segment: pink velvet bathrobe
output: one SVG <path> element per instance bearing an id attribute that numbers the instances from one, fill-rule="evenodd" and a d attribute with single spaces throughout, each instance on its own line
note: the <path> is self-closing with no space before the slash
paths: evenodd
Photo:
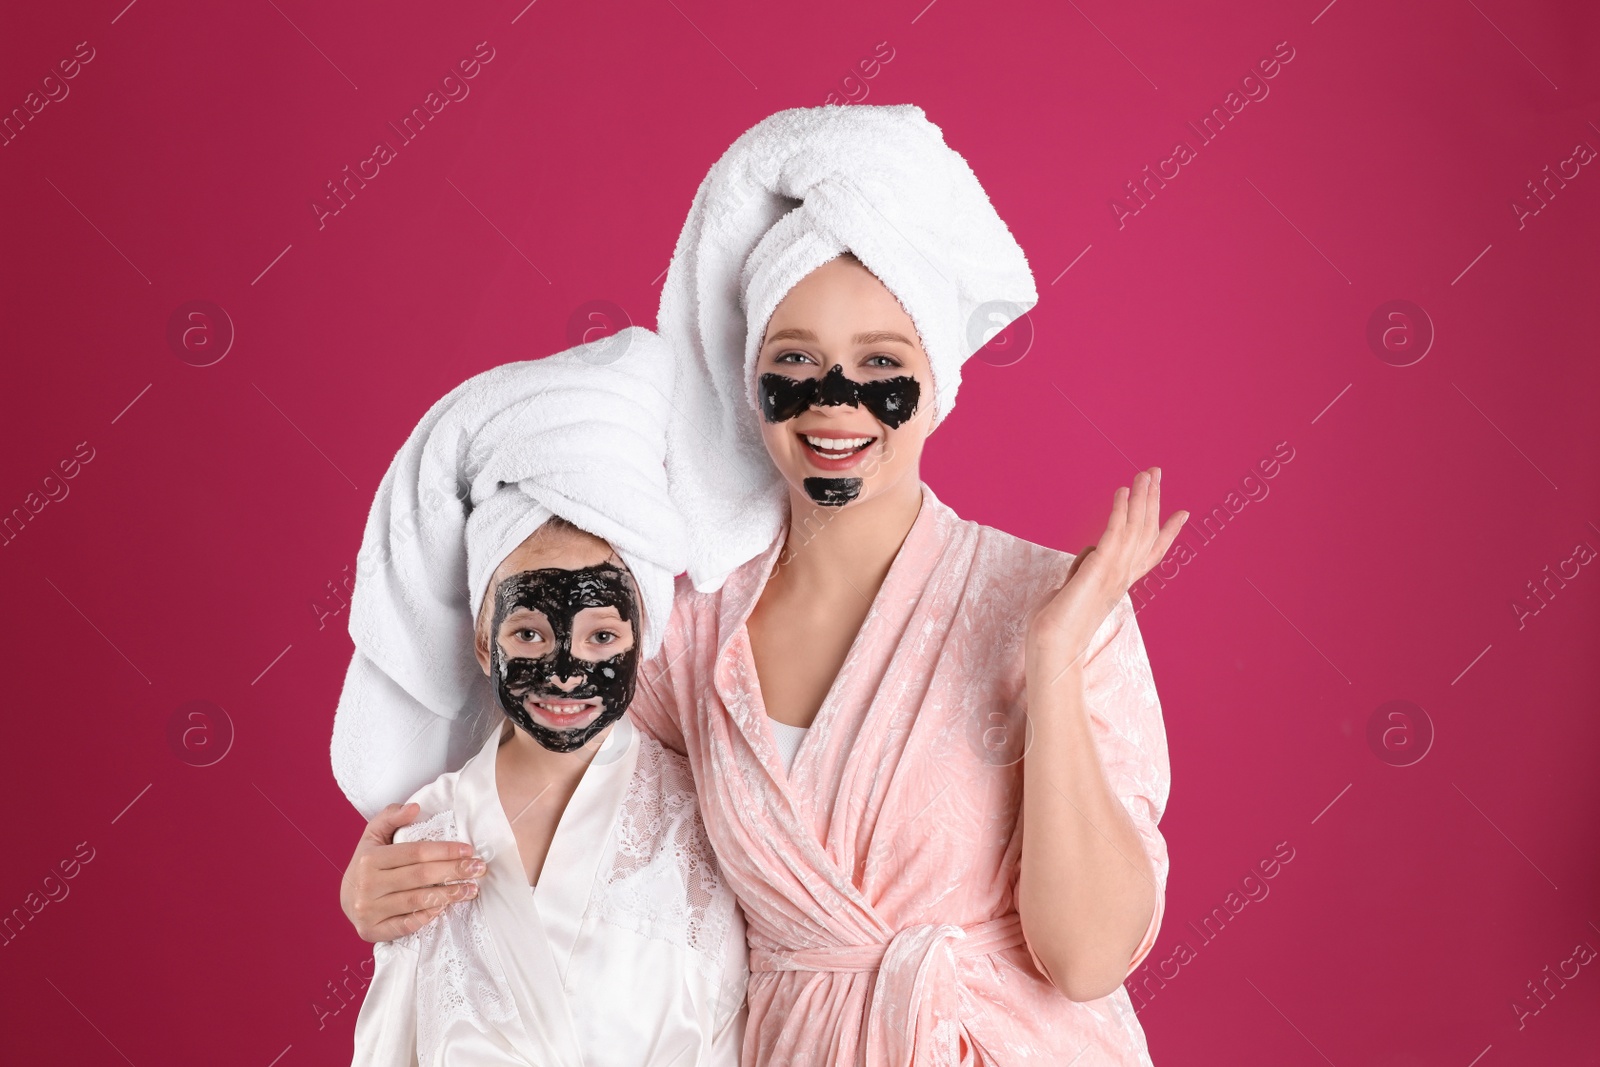
<path id="1" fill-rule="evenodd" d="M 959 1064 L 1087 1066 L 1150 1064 L 1144 1036 L 1124 988 L 1093 1002 L 1071 1002 L 1041 976 L 1023 939 L 1016 906 L 1022 832 L 1024 639 L 1029 612 L 1059 589 L 1073 557 L 961 519 L 924 486 L 923 505 L 787 774 L 768 725 L 745 625 L 777 558 L 782 539 L 741 567 L 715 593 L 699 594 L 683 578 L 661 657 L 644 668 L 631 712 L 644 728 L 689 757 L 706 827 L 723 870 L 747 915 L 751 970 L 743 1063 L 747 1066 L 864 1064 L 870 1067 Z M 1113 789 L 1133 818 L 1156 873 L 1157 906 L 1128 973 L 1151 951 L 1161 922 L 1169 862 L 1158 825 L 1169 791 L 1168 753 L 1158 697 L 1130 600 L 1125 596 L 1093 638 L 1085 668 L 1086 693 L 1099 754 Z"/>

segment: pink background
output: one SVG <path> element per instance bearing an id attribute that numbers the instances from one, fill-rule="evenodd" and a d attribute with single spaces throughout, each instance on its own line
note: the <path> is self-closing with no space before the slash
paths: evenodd
<path id="1" fill-rule="evenodd" d="M 1095 538 L 1116 485 L 1159 462 L 1168 506 L 1228 517 L 1142 606 L 1140 619 L 1163 700 L 1172 758 L 1168 911 L 1157 949 L 1132 979 L 1156 1064 L 1509 1065 L 1594 1063 L 1600 1030 L 1600 961 L 1535 1000 L 1527 988 L 1600 939 L 1596 640 L 1600 598 L 1595 402 L 1600 163 L 1564 164 L 1579 143 L 1600 150 L 1600 8 L 1581 2 L 1119 4 L 824 3 L 801 9 L 702 0 L 638 3 L 196 3 L 10 4 L 0 36 L 0 107 L 10 113 L 86 40 L 94 56 L 0 147 L 4 285 L 0 514 L 25 509 L 0 546 L 10 713 L 3 759 L 12 832 L 0 870 L 0 914 L 24 911 L 0 940 L 0 1032 L 7 1062 L 303 1065 L 347 1062 L 366 947 L 337 910 L 337 881 L 362 824 L 331 780 L 326 745 L 349 645 L 341 596 L 373 489 L 410 426 L 443 391 L 489 365 L 568 347 L 591 300 L 653 326 L 661 276 L 698 181 L 736 135 L 774 110 L 829 100 L 920 104 L 968 159 L 1030 257 L 1042 296 L 1027 324 L 971 364 L 957 411 L 931 442 L 924 478 L 962 515 L 1071 551 Z M 411 144 L 389 130 L 482 41 L 494 56 Z M 1292 56 L 1209 144 L 1191 130 L 1280 44 Z M 398 155 L 320 227 L 311 203 L 382 138 Z M 1182 138 L 1197 154 L 1120 224 L 1111 203 Z M 218 329 L 169 344 L 168 320 L 193 299 L 224 308 L 237 336 L 219 362 Z M 1368 320 L 1392 299 L 1421 307 L 1435 340 L 1415 315 L 1373 348 Z M 1292 853 L 1258 902 L 1228 895 L 1283 842 Z M 1369 743 L 1372 716 L 1391 699 L 1421 707 Z M 1270 480 L 1241 482 L 1282 443 L 1294 456 Z M 1579 172 L 1533 200 L 1546 166 Z M 1213 941 L 1197 931 L 1214 907 L 1229 918 Z"/>

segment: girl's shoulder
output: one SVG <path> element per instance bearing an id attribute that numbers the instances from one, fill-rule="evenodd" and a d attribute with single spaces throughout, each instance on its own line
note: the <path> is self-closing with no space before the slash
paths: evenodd
<path id="1" fill-rule="evenodd" d="M 428 840 L 459 840 L 455 801 L 457 786 L 463 770 L 446 772 L 420 788 L 407 799 L 406 803 L 416 803 L 420 809 L 417 819 L 396 831 L 393 839 L 395 843 Z"/>
<path id="2" fill-rule="evenodd" d="M 662 810 L 674 809 L 697 822 L 699 815 L 693 777 L 686 756 L 672 750 L 650 735 L 641 733 L 639 737 L 639 754 L 629 786 L 629 794 L 637 803 Z"/>

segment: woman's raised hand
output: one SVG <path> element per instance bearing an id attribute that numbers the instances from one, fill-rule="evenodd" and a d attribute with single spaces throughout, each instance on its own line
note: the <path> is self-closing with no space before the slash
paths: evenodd
<path id="1" fill-rule="evenodd" d="M 1190 512 L 1180 510 L 1159 526 L 1160 468 L 1154 467 L 1136 474 L 1131 487 L 1121 487 L 1115 492 L 1110 519 L 1100 541 L 1076 556 L 1061 590 L 1035 614 L 1029 625 L 1027 652 L 1030 675 L 1040 670 L 1039 680 L 1050 683 L 1066 670 L 1079 665 L 1093 635 L 1128 590 L 1164 557 Z"/>
<path id="2" fill-rule="evenodd" d="M 341 882 L 340 905 L 362 939 L 371 942 L 388 941 L 412 933 L 439 915 L 452 902 L 475 897 L 478 887 L 474 879 L 484 873 L 484 862 L 473 857 L 473 848 L 464 842 L 424 841 L 393 844 L 394 831 L 413 822 L 421 811 L 417 804 L 390 804 L 368 822 Z"/>

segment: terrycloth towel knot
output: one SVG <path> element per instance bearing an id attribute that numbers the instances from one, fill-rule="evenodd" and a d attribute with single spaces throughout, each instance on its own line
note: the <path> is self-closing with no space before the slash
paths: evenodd
<path id="1" fill-rule="evenodd" d="M 878 972 L 865 1033 L 869 1060 L 899 1067 L 953 1067 L 959 1063 L 959 1039 L 965 1032 L 960 1020 L 960 985 L 956 960 L 992 954 L 1025 943 L 1019 915 L 1013 914 L 967 927 L 951 924 L 922 924 L 903 929 L 885 943 L 805 949 L 763 948 L 752 943 L 749 962 L 750 972 L 799 971 L 854 973 Z"/>

